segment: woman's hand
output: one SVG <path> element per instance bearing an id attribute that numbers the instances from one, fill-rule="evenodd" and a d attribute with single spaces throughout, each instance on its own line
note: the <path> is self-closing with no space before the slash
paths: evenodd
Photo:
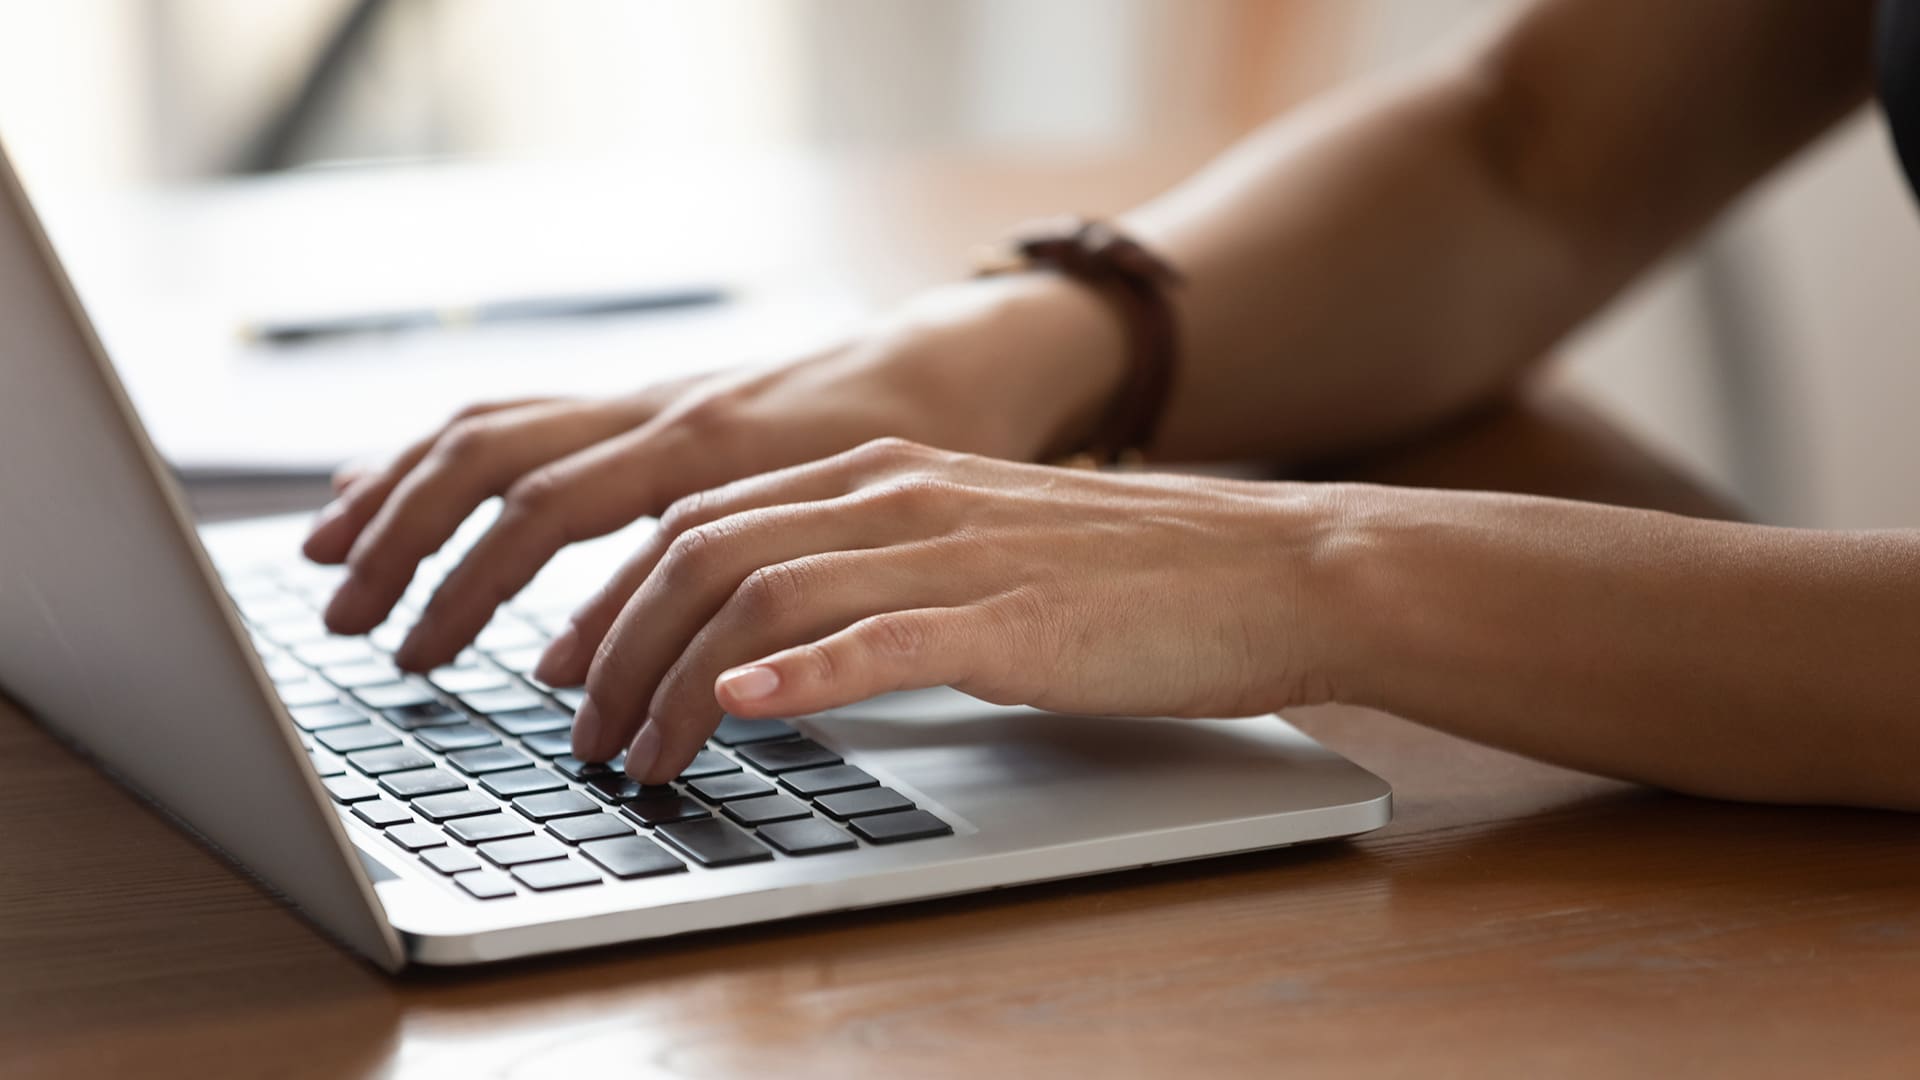
<path id="1" fill-rule="evenodd" d="M 883 439 L 831 458 L 740 481 L 675 502 L 645 545 L 547 650 L 537 677 L 559 686 L 586 682 L 588 698 L 574 726 L 573 749 L 584 760 L 606 760 L 632 741 L 626 769 L 644 782 L 665 782 L 687 765 L 727 711 L 744 716 L 796 716 L 903 689 L 948 685 L 989 701 L 1075 712 L 1191 716 L 1243 716 L 1326 696 L 1306 592 L 1333 489 L 1168 475 L 1109 474 L 1006 462 Z"/>
<path id="2" fill-rule="evenodd" d="M 1006 458 L 1031 459 L 1068 445 L 1093 423 L 1121 377 L 1123 341 L 1118 323 L 1094 293 L 1049 275 L 1022 275 L 965 283 L 929 293 L 853 345 L 768 370 L 680 381 L 609 401 L 515 401 L 468 409 L 381 468 L 345 472 L 336 480 L 337 498 L 318 517 L 304 551 L 319 563 L 346 563 L 350 572 L 325 611 L 326 624 L 337 633 L 363 633 L 382 623 L 405 592 L 421 560 L 437 551 L 481 503 L 500 495 L 504 507 L 493 525 L 444 581 L 395 656 L 401 667 L 423 671 L 450 661 L 563 545 L 615 531 L 694 492 L 773 469 L 818 459 L 886 434 Z"/>

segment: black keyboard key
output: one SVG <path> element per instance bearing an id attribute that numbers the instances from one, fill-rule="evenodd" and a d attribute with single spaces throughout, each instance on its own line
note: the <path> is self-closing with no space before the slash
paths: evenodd
<path id="1" fill-rule="evenodd" d="M 593 777 L 620 774 L 624 768 L 625 754 L 623 753 L 604 763 L 585 762 L 569 754 L 554 758 L 551 763 L 557 769 L 565 775 L 576 780 L 587 780 Z"/>
<path id="2" fill-rule="evenodd" d="M 878 781 L 865 771 L 853 766 L 841 765 L 824 768 L 798 771 L 782 774 L 779 783 L 804 797 L 812 798 L 828 794 L 878 786 Z"/>
<path id="3" fill-rule="evenodd" d="M 498 736 L 475 724 L 465 723 L 457 725 L 422 729 L 416 733 L 416 737 L 423 745 L 438 752 L 445 753 L 499 744 Z"/>
<path id="4" fill-rule="evenodd" d="M 508 897 L 516 893 L 511 880 L 507 875 L 494 871 L 482 869 L 454 875 L 453 880 L 470 894 L 479 899 L 486 900 Z"/>
<path id="5" fill-rule="evenodd" d="M 711 813 L 698 801 L 665 788 L 650 788 L 649 791 L 662 793 L 648 795 L 626 802 L 621 809 L 634 821 L 647 826 L 654 826 L 709 817 Z"/>
<path id="6" fill-rule="evenodd" d="M 573 720 L 572 714 L 549 708 L 542 708 L 501 714 L 493 714 L 489 718 L 495 727 L 508 734 L 517 737 L 535 734 L 570 730 Z"/>
<path id="7" fill-rule="evenodd" d="M 500 808 L 498 802 L 482 792 L 469 790 L 422 798 L 414 802 L 414 809 L 431 821 L 440 822 L 470 816 L 497 812 Z"/>
<path id="8" fill-rule="evenodd" d="M 440 703 L 425 683 L 415 680 L 387 683 L 360 688 L 354 691 L 355 697 L 368 707 L 377 710 L 400 709 Z"/>
<path id="9" fill-rule="evenodd" d="M 452 875 L 481 868 L 481 864 L 478 858 L 465 848 L 440 846 L 420 852 L 420 859 L 441 874 Z"/>
<path id="10" fill-rule="evenodd" d="M 733 746 L 795 737 L 800 733 L 784 721 L 768 719 L 746 719 L 728 715 L 723 717 L 712 738 L 724 746 Z"/>
<path id="11" fill-rule="evenodd" d="M 591 815 L 562 818 L 546 823 L 547 831 L 567 843 L 574 844 L 597 840 L 633 835 L 634 830 L 612 813 L 601 812 Z"/>
<path id="12" fill-rule="evenodd" d="M 464 790 L 467 786 L 464 780 L 436 767 L 386 774 L 380 778 L 379 785 L 399 798 L 410 800 Z"/>
<path id="13" fill-rule="evenodd" d="M 477 846 L 477 850 L 482 857 L 499 866 L 507 867 L 549 859 L 563 858 L 567 849 L 549 836 L 529 835 L 519 837 L 482 843 Z"/>
<path id="14" fill-rule="evenodd" d="M 607 803 L 616 804 L 632 800 L 650 794 L 668 793 L 674 790 L 668 786 L 648 787 L 622 773 L 611 773 L 603 775 L 592 775 L 583 780 L 587 791 L 596 798 Z"/>
<path id="15" fill-rule="evenodd" d="M 461 701 L 474 711 L 485 714 L 502 713 L 541 708 L 548 703 L 543 698 L 531 690 L 516 686 L 510 686 L 504 689 L 476 692 L 461 696 Z"/>
<path id="16" fill-rule="evenodd" d="M 550 732 L 527 736 L 522 741 L 523 747 L 530 752 L 543 757 L 554 757 L 571 753 L 571 732 Z"/>
<path id="17" fill-rule="evenodd" d="M 463 773 L 474 776 L 529 767 L 534 764 L 533 759 L 516 750 L 502 746 L 495 746 L 455 752 L 447 755 L 447 762 Z"/>
<path id="18" fill-rule="evenodd" d="M 874 787 L 823 796 L 817 800 L 817 805 L 830 817 L 843 821 L 854 817 L 912 809 L 915 805 L 904 796 L 887 787 Z"/>
<path id="19" fill-rule="evenodd" d="M 421 822 L 409 822 L 391 827 L 387 831 L 387 836 L 394 842 L 406 850 L 414 852 L 447 844 L 447 837 L 433 825 Z"/>
<path id="20" fill-rule="evenodd" d="M 615 877 L 623 879 L 632 879 L 685 871 L 686 867 L 681 861 L 649 839 L 637 836 L 583 842 L 579 851 Z"/>
<path id="21" fill-rule="evenodd" d="M 952 830 L 948 824 L 929 812 L 919 809 L 854 818 L 848 823 L 856 833 L 873 843 L 881 844 L 919 839 L 950 834 Z"/>
<path id="22" fill-rule="evenodd" d="M 807 806 L 790 796 L 781 793 L 766 796 L 739 800 L 726 803 L 722 808 L 725 815 L 738 823 L 752 827 L 770 823 L 808 817 L 812 813 Z"/>
<path id="23" fill-rule="evenodd" d="M 735 799 L 755 797 L 771 794 L 775 789 L 770 785 L 756 777 L 742 773 L 707 777 L 691 781 L 686 786 L 701 798 L 712 803 L 720 803 Z"/>
<path id="24" fill-rule="evenodd" d="M 810 818 L 769 824 L 758 829 L 758 836 L 787 855 L 802 856 L 854 849 L 858 846 L 855 840 L 834 826 L 818 818 Z"/>
<path id="25" fill-rule="evenodd" d="M 324 779 L 323 783 L 332 798 L 338 803 L 351 804 L 379 797 L 379 792 L 364 780 L 350 775 L 343 775 Z"/>
<path id="26" fill-rule="evenodd" d="M 660 825 L 654 833 L 703 865 L 711 867 L 726 866 L 771 859 L 773 855 L 765 846 L 735 827 L 721 820 L 709 819 Z"/>
<path id="27" fill-rule="evenodd" d="M 537 768 L 528 768 L 514 771 L 488 774 L 480 779 L 481 786 L 501 799 L 511 799 L 519 796 L 563 789 L 566 785 L 565 781 L 552 773 Z"/>
<path id="28" fill-rule="evenodd" d="M 596 884 L 602 881 L 601 876 L 587 865 L 573 859 L 560 859 L 513 866 L 511 874 L 523 884 L 538 891 L 545 891 Z"/>
<path id="29" fill-rule="evenodd" d="M 335 701 L 327 704 L 318 704 L 288 709 L 289 713 L 297 726 L 306 731 L 312 732 L 367 723 L 367 715 L 352 707 Z"/>
<path id="30" fill-rule="evenodd" d="M 315 733 L 315 740 L 328 749 L 341 754 L 347 754 L 362 750 L 395 745 L 401 741 L 394 734 L 371 724 L 364 723 L 358 726 L 333 728 Z"/>
<path id="31" fill-rule="evenodd" d="M 599 806 L 592 800 L 576 791 L 562 790 L 522 796 L 513 800 L 514 808 L 535 822 L 546 822 L 558 818 L 599 812 Z"/>
<path id="32" fill-rule="evenodd" d="M 375 799 L 358 802 L 352 806 L 354 815 L 373 827 L 382 829 L 412 820 L 412 814 L 406 807 L 386 799 Z"/>
<path id="33" fill-rule="evenodd" d="M 724 774 L 740 772 L 741 768 L 738 764 L 723 754 L 712 750 L 701 750 L 687 768 L 682 771 L 679 778 L 683 781 Z"/>
<path id="34" fill-rule="evenodd" d="M 381 714 L 395 726 L 405 731 L 414 731 L 422 728 L 448 726 L 467 723 L 468 718 L 466 714 L 436 700 L 415 705 L 384 709 Z"/>
<path id="35" fill-rule="evenodd" d="M 532 834 L 533 829 L 524 818 L 503 812 L 460 818 L 446 824 L 448 834 L 467 844 L 477 844 Z"/>
<path id="36" fill-rule="evenodd" d="M 404 746 L 394 746 L 357 752 L 348 756 L 347 761 L 361 772 L 371 776 L 379 776 L 387 773 L 428 768 L 434 764 L 433 760 L 413 748 Z"/>
<path id="37" fill-rule="evenodd" d="M 795 739 L 741 746 L 735 752 L 749 763 L 765 772 L 775 774 L 801 769 L 816 768 L 841 764 L 841 756 L 809 739 Z"/>

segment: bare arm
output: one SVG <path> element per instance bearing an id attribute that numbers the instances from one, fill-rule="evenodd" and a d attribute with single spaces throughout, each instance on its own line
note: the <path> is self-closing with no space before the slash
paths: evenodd
<path id="1" fill-rule="evenodd" d="M 1172 256 L 1190 278 L 1183 295 L 1184 377 L 1162 432 L 1162 451 L 1175 458 L 1320 455 L 1404 435 L 1493 395 L 1647 267 L 1699 229 L 1737 194 L 1856 106 L 1869 88 L 1871 8 L 1868 0 L 1544 0 L 1416 72 L 1340 92 L 1274 124 L 1178 190 L 1130 215 L 1128 225 Z"/>
<path id="2" fill-rule="evenodd" d="M 1920 809 L 1920 723 L 1915 722 L 1920 686 L 1920 532 L 1835 533 L 1713 522 L 1659 513 L 1532 497 L 1347 488 L 1318 566 L 1324 590 L 1310 607 L 1325 621 L 1326 696 L 1383 708 L 1467 737 L 1574 767 L 1716 797 Z"/>

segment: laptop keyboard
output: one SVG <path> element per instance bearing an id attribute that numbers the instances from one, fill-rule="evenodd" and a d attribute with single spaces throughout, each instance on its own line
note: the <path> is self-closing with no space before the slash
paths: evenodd
<path id="1" fill-rule="evenodd" d="M 418 582 L 389 624 L 364 637 L 340 637 L 327 632 L 319 614 L 339 579 L 339 570 L 300 564 L 228 574 L 227 585 L 328 793 L 343 812 L 383 834 L 399 857 L 416 859 L 473 898 L 487 900 L 830 853 L 950 835 L 951 825 L 784 721 L 727 717 L 690 766 L 671 784 L 643 786 L 621 772 L 622 760 L 590 765 L 570 755 L 570 727 L 583 692 L 542 685 L 530 673 L 565 612 L 522 601 L 504 609 L 455 663 L 422 676 L 403 674 L 390 658 L 431 589 Z"/>

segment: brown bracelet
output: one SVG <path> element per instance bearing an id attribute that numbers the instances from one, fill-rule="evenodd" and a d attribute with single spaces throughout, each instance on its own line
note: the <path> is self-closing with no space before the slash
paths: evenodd
<path id="1" fill-rule="evenodd" d="M 1073 464 L 1133 463 L 1143 460 L 1165 411 L 1175 375 L 1178 339 L 1174 311 L 1166 290 L 1182 281 L 1177 271 L 1150 250 L 1104 222 L 1076 217 L 1035 222 L 1018 230 L 997 259 L 981 263 L 977 271 L 981 277 L 1037 268 L 1054 271 L 1087 285 L 1109 299 L 1124 321 L 1128 346 L 1128 370 L 1121 386 L 1086 444 L 1067 458 Z"/>

